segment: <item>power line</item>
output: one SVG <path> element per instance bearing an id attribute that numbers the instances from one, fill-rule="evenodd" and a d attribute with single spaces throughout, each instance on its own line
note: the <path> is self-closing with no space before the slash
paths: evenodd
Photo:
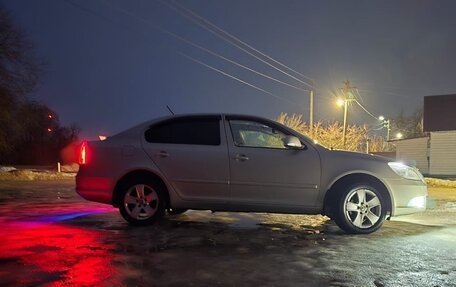
<path id="1" fill-rule="evenodd" d="M 378 116 L 376 116 L 364 107 L 364 103 L 360 103 L 360 101 L 363 102 L 362 97 L 357 87 L 351 87 L 350 88 L 349 83 L 348 81 L 344 84 L 348 85 L 345 89 L 344 93 L 346 93 L 350 90 L 351 91 L 355 90 L 360 100 L 357 99 L 356 95 L 353 95 L 352 101 L 356 102 L 356 104 L 360 107 L 369 115 L 375 119 L 378 120 Z"/>
<path id="2" fill-rule="evenodd" d="M 200 15 L 188 8 L 187 8 L 173 0 L 170 1 L 174 3 L 174 4 L 202 21 L 207 24 L 235 40 L 263 56 L 277 64 L 291 71 L 312 82 L 314 82 L 315 81 L 311 78 L 295 70 L 262 52 L 250 45 L 244 41 L 222 29 Z M 159 1 L 163 2 L 163 0 Z"/>
<path id="3" fill-rule="evenodd" d="M 305 92 L 309 91 L 279 80 L 243 65 L 233 60 L 229 59 L 210 50 L 204 47 L 190 41 L 168 30 L 150 22 L 143 18 L 138 17 L 127 10 L 125 10 L 115 6 L 109 5 L 108 2 L 101 0 L 113 8 L 128 15 L 128 16 L 133 17 L 158 30 L 174 37 L 192 46 L 202 50 L 213 55 L 231 63 L 267 78 L 280 83 L 288 86 Z M 179 53 L 183 56 L 208 68 L 240 82 L 246 85 L 256 89 L 276 98 L 290 103 L 296 105 L 297 103 L 287 99 L 283 97 L 278 96 L 272 93 L 254 85 L 216 68 L 182 53 Z M 79 9 L 83 11 L 99 17 L 112 23 L 114 23 L 111 19 L 100 14 L 92 10 L 85 7 L 79 5 L 69 0 L 63 0 L 66 2 Z"/>
<path id="4" fill-rule="evenodd" d="M 233 64 L 247 70 L 269 79 L 282 84 L 304 92 L 309 92 L 309 90 L 306 90 L 293 85 L 282 81 L 260 72 L 241 64 L 235 61 L 225 57 L 211 50 L 193 42 L 179 35 L 159 26 L 160 25 L 153 24 L 143 18 L 139 17 L 124 9 L 110 5 L 115 9 L 128 15 L 129 16 L 136 18 L 149 25 L 157 29 L 162 32 L 167 34 L 192 46 L 206 52 L 210 54 Z"/>
<path id="5" fill-rule="evenodd" d="M 254 85 L 236 77 L 223 71 L 209 65 L 201 61 L 194 58 L 183 53 L 179 53 L 183 56 L 199 64 L 219 73 L 230 78 L 231 78 L 244 84 L 260 91 L 278 99 L 286 101 L 295 105 L 296 103 L 285 98 L 276 95 L 272 93 Z"/>
<path id="6" fill-rule="evenodd" d="M 360 103 L 359 102 L 359 101 L 355 99 L 355 102 L 368 114 L 373 118 L 377 120 L 379 120 L 377 119 L 379 118 L 374 115 L 369 111 Z"/>
<path id="7" fill-rule="evenodd" d="M 160 29 L 160 30 L 192 46 L 208 53 L 223 60 L 249 71 L 261 76 L 279 83 L 293 88 L 304 92 L 308 92 L 311 90 L 306 90 L 296 86 L 283 81 L 277 79 L 266 74 L 260 72 L 233 60 L 223 56 L 211 50 L 193 42 L 178 35 L 163 28 Z"/>
<path id="8" fill-rule="evenodd" d="M 225 57 L 213 51 L 191 41 L 158 25 L 151 23 L 145 19 L 137 16 L 128 11 L 129 10 L 122 9 L 116 6 L 111 5 L 107 2 L 103 1 L 108 5 L 117 10 L 124 13 L 129 16 L 136 18 L 158 30 L 171 36 L 185 43 L 208 53 L 224 60 L 242 68 L 252 72 L 269 79 L 282 84 L 304 92 L 309 92 L 309 90 L 302 89 L 296 86 L 282 81 L 253 69 L 239 63 L 235 61 Z"/>
<path id="9" fill-rule="evenodd" d="M 277 61 L 272 58 L 261 52 L 229 33 L 214 24 L 213 23 L 185 7 L 174 2 L 172 3 L 184 10 L 191 15 L 189 15 L 180 10 L 171 4 L 162 0 L 158 0 L 163 4 L 172 9 L 181 15 L 185 17 L 194 23 L 218 37 L 234 46 L 255 58 L 280 72 L 309 87 L 313 89 L 313 85 L 309 84 L 294 76 L 286 72 L 267 61 L 259 57 L 250 51 L 233 41 L 233 39 L 238 42 L 258 53 L 276 62 L 285 67 L 289 70 L 297 73 L 296 71 Z M 207 25 L 205 25 L 198 21 L 201 21 Z M 311 79 L 303 75 L 307 79 Z M 208 24 L 212 29 L 207 26 Z M 226 34 L 229 38 L 225 37 Z M 216 31 L 212 30 L 215 29 Z"/>
<path id="10" fill-rule="evenodd" d="M 364 104 L 364 100 L 360 93 L 359 94 L 359 90 L 357 88 L 353 89 L 355 90 L 359 98 L 361 103 Z"/>

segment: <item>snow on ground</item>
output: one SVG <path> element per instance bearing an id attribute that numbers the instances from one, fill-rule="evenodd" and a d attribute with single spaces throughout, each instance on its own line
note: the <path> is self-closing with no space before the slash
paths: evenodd
<path id="1" fill-rule="evenodd" d="M 59 173 L 55 171 L 42 171 L 27 169 L 15 169 L 5 172 L 0 172 L 0 181 L 13 180 L 23 181 L 46 180 L 72 179 L 77 173 L 71 173 L 63 172 Z"/>
<path id="2" fill-rule="evenodd" d="M 426 178 L 426 182 L 428 186 L 437 187 L 451 187 L 456 188 L 456 180 L 445 179 L 431 178 Z"/>

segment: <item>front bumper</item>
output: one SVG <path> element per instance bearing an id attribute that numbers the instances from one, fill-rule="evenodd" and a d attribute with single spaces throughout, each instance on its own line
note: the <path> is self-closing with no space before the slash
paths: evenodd
<path id="1" fill-rule="evenodd" d="M 401 178 L 399 179 L 390 179 L 385 181 L 391 193 L 392 197 L 392 211 L 391 216 L 396 216 L 422 212 L 426 210 L 427 195 L 427 188 L 426 184 L 421 181 L 410 180 Z"/>

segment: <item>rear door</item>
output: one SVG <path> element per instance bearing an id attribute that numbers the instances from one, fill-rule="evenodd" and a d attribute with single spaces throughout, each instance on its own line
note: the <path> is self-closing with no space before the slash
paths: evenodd
<path id="1" fill-rule="evenodd" d="M 288 131 L 269 121 L 240 117 L 228 117 L 227 125 L 228 135 L 231 175 L 231 204 L 236 205 L 264 206 L 274 210 L 285 210 L 290 207 L 310 207 L 315 205 L 318 197 L 318 187 L 320 180 L 320 160 L 317 150 L 308 144 L 304 149 L 295 149 L 286 147 L 283 141 L 285 137 L 291 135 Z"/>
<path id="2" fill-rule="evenodd" d="M 188 116 L 171 119 L 152 125 L 145 133 L 144 149 L 165 176 L 181 198 L 185 200 L 201 200 L 209 202 L 226 202 L 229 198 L 229 171 L 228 154 L 224 127 L 221 120 L 221 116 Z"/>

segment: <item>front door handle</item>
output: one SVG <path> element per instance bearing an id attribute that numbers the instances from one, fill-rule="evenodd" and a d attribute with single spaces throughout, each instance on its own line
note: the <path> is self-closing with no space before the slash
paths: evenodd
<path id="1" fill-rule="evenodd" d="M 234 157 L 233 158 L 234 160 L 239 161 L 245 161 L 249 160 L 249 157 L 243 154 L 238 154 Z"/>
<path id="2" fill-rule="evenodd" d="M 169 156 L 169 153 L 165 151 L 161 150 L 163 151 L 159 151 L 157 154 L 157 156 L 161 158 L 165 158 Z"/>

